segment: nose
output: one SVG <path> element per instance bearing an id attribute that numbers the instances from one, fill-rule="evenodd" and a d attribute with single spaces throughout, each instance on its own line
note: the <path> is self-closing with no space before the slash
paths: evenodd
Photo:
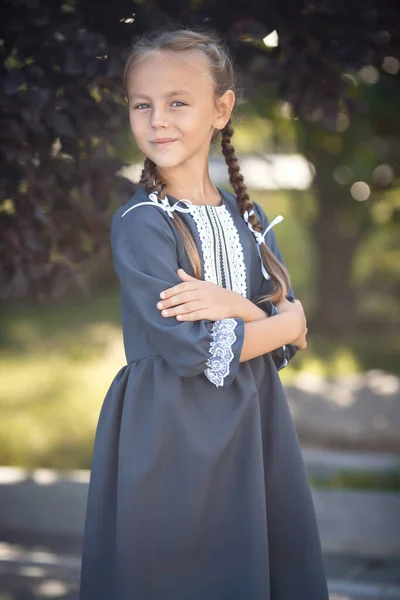
<path id="1" fill-rule="evenodd" d="M 168 128 L 169 126 L 168 120 L 166 115 L 162 108 L 154 108 L 151 114 L 150 121 L 152 127 L 156 129 L 159 128 Z"/>

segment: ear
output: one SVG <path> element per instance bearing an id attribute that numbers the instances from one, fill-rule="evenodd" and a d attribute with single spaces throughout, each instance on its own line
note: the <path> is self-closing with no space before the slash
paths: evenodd
<path id="1" fill-rule="evenodd" d="M 235 102 L 235 93 L 231 90 L 227 90 L 222 96 L 217 99 L 216 114 L 213 125 L 216 129 L 223 129 L 228 121 L 231 115 Z"/>

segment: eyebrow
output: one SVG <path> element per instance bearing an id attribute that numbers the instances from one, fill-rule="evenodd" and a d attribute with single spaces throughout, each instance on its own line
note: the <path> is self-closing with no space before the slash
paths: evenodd
<path id="1" fill-rule="evenodd" d="M 188 90 L 182 89 L 177 89 L 179 90 L 174 90 L 167 93 L 165 95 L 166 98 L 174 96 L 187 95 L 193 95 Z M 129 98 L 131 100 L 135 98 L 141 98 L 149 100 L 151 100 L 152 99 L 148 96 L 144 94 L 131 94 Z"/>

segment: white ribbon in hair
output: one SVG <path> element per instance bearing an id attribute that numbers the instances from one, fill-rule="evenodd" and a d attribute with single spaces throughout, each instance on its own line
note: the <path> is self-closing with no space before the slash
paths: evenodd
<path id="1" fill-rule="evenodd" d="M 270 276 L 265 268 L 261 254 L 260 247 L 261 243 L 265 242 L 265 237 L 268 231 L 275 225 L 283 220 L 285 218 L 281 215 L 278 215 L 268 226 L 263 233 L 255 230 L 251 224 L 248 219 L 254 213 L 254 209 L 249 212 L 246 210 L 243 215 L 243 217 L 248 227 L 255 237 L 257 244 L 257 249 L 261 264 L 262 273 L 265 279 L 270 279 Z"/>
<path id="2" fill-rule="evenodd" d="M 140 206 L 145 205 L 158 206 L 166 212 L 170 218 L 174 218 L 172 213 L 175 211 L 188 213 L 192 210 L 192 203 L 190 200 L 179 200 L 170 207 L 167 197 L 159 200 L 157 196 L 158 192 L 154 192 L 149 194 L 150 202 L 142 202 L 132 206 L 124 212 L 121 216 L 121 218 L 131 210 Z M 183 202 L 184 203 L 189 203 L 191 206 L 183 207 L 178 204 Z"/>

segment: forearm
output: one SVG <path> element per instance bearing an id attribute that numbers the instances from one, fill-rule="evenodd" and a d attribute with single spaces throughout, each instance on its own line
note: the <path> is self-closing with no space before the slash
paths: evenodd
<path id="1" fill-rule="evenodd" d="M 235 295 L 234 302 L 234 306 L 231 316 L 238 318 L 242 318 L 245 323 L 251 322 L 258 321 L 269 318 L 269 315 L 265 311 L 250 300 L 246 298 L 235 292 L 231 292 Z"/>
<path id="2" fill-rule="evenodd" d="M 240 359 L 240 363 L 273 351 L 283 345 L 291 343 L 296 337 L 297 331 L 299 328 L 299 318 L 293 313 L 286 312 L 268 318 L 264 318 L 260 320 L 245 323 L 244 330 L 244 339 Z"/>

